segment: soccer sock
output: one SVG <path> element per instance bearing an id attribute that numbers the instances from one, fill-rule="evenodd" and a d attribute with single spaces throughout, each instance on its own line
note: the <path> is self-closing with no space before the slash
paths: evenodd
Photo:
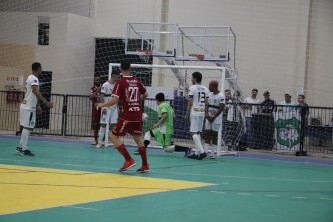
<path id="1" fill-rule="evenodd" d="M 98 139 L 98 129 L 94 129 L 93 131 L 94 135 L 94 138 L 97 143 Z"/>
<path id="2" fill-rule="evenodd" d="M 138 150 L 142 159 L 142 165 L 148 165 L 146 153 L 146 147 L 144 146 L 140 146 L 142 147 L 138 147 Z"/>
<path id="3" fill-rule="evenodd" d="M 21 139 L 19 145 L 23 150 L 27 150 L 28 140 L 30 132 L 30 130 L 23 128 L 21 135 Z"/>
<path id="4" fill-rule="evenodd" d="M 212 144 L 211 149 L 213 157 L 214 156 L 216 151 L 217 151 L 217 145 Z"/>
<path id="5" fill-rule="evenodd" d="M 204 153 L 204 151 L 203 147 L 201 143 L 200 136 L 198 134 L 194 134 L 192 137 L 196 146 L 196 152 L 194 153 L 199 154 L 199 152 L 202 153 Z"/>
<path id="6" fill-rule="evenodd" d="M 204 145 L 204 149 L 207 154 L 209 149 L 210 144 L 205 143 Z"/>
<path id="7" fill-rule="evenodd" d="M 100 127 L 98 135 L 98 143 L 102 143 L 103 138 L 105 135 L 106 128 L 102 127 Z"/>
<path id="8" fill-rule="evenodd" d="M 121 144 L 117 149 L 123 156 L 124 157 L 126 161 L 128 161 L 132 160 L 132 159 L 126 148 L 124 144 Z"/>

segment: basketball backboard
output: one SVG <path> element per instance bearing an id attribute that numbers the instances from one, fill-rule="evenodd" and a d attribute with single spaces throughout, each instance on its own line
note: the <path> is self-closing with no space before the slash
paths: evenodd
<path id="1" fill-rule="evenodd" d="M 176 43 L 175 34 L 177 31 L 177 24 L 167 23 L 127 23 L 127 30 L 125 42 L 125 54 L 140 55 L 145 55 L 149 54 L 153 56 L 160 57 L 175 57 L 175 51 Z"/>
<path id="2" fill-rule="evenodd" d="M 175 59 L 182 61 L 206 61 L 223 62 L 227 62 L 234 59 L 236 37 L 230 26 L 178 26 L 177 33 L 177 41 L 176 54 Z"/>

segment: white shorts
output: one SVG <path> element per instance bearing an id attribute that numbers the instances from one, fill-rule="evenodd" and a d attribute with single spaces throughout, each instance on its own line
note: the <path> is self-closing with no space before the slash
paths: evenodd
<path id="1" fill-rule="evenodd" d="M 27 128 L 33 128 L 35 127 L 36 119 L 36 111 L 34 110 L 29 110 L 20 108 L 20 125 Z"/>
<path id="2" fill-rule="evenodd" d="M 217 121 L 215 120 L 212 122 L 208 122 L 210 121 L 206 120 L 205 125 L 205 130 L 211 130 L 217 132 L 219 131 L 221 125 L 221 121 Z"/>
<path id="3" fill-rule="evenodd" d="M 204 116 L 191 116 L 190 119 L 190 132 L 196 133 L 197 132 L 202 132 L 204 120 Z"/>
<path id="4" fill-rule="evenodd" d="M 117 109 L 103 108 L 101 111 L 101 115 L 100 122 L 101 124 L 105 124 L 110 123 L 108 124 L 113 124 L 117 123 L 118 117 L 118 111 Z M 102 113 L 103 109 L 106 109 L 107 111 L 107 113 L 105 114 Z"/>

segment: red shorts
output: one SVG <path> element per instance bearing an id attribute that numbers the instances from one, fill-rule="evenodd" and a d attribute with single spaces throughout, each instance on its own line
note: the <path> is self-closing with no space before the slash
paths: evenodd
<path id="1" fill-rule="evenodd" d="M 130 122 L 120 118 L 117 123 L 114 127 L 112 131 L 112 134 L 118 136 L 124 136 L 128 133 L 132 135 L 141 135 L 142 133 L 142 122 Z"/>

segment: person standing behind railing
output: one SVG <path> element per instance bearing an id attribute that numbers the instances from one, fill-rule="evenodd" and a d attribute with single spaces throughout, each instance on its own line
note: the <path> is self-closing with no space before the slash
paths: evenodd
<path id="1" fill-rule="evenodd" d="M 96 110 L 96 106 L 99 101 L 100 103 L 101 84 L 100 77 L 98 76 L 97 75 L 94 79 L 94 85 L 90 90 L 90 95 L 89 97 L 92 102 L 92 128 L 94 136 L 94 141 L 90 144 L 93 145 L 97 145 L 98 143 L 98 133 L 100 125 L 100 121 L 101 111 Z"/>
<path id="2" fill-rule="evenodd" d="M 258 90 L 259 89 L 252 89 L 251 96 L 246 98 L 245 97 L 244 104 L 242 106 L 245 112 L 246 126 L 247 131 L 246 132 L 243 136 L 243 137 L 242 141 L 246 143 L 246 146 L 252 146 L 253 135 L 252 122 L 252 114 L 254 114 L 258 112 L 258 105 L 256 105 L 261 103 L 261 100 L 257 98 Z"/>

